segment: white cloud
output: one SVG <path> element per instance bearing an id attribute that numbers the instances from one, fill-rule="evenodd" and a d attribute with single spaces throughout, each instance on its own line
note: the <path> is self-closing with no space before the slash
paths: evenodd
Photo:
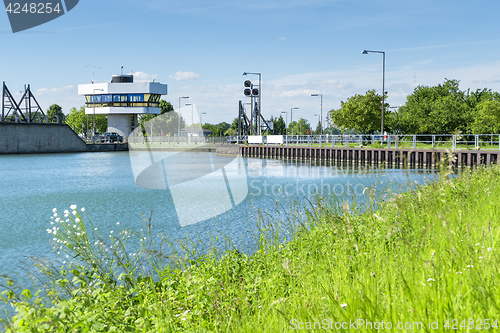
<path id="1" fill-rule="evenodd" d="M 134 78 L 134 82 L 151 82 L 157 79 L 158 75 L 156 74 L 149 74 L 142 72 L 134 72 L 133 74 Z"/>
<path id="2" fill-rule="evenodd" d="M 52 94 L 61 93 L 70 90 L 75 86 L 72 85 L 68 85 L 66 86 L 55 88 L 42 88 L 35 90 L 34 94 L 37 95 Z"/>
<path id="3" fill-rule="evenodd" d="M 199 79 L 199 75 L 193 72 L 183 72 L 177 71 L 174 75 L 170 76 L 170 78 L 176 80 L 176 81 L 185 80 L 195 80 Z"/>
<path id="4" fill-rule="evenodd" d="M 306 89 L 299 89 L 297 90 L 288 90 L 282 91 L 280 95 L 283 97 L 299 97 L 309 96 L 312 94 L 314 94 L 318 92 L 316 90 Z"/>

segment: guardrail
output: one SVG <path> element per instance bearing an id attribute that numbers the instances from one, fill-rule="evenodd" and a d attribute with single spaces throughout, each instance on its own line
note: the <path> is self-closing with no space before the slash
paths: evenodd
<path id="1" fill-rule="evenodd" d="M 454 135 L 444 135 L 387 135 L 383 136 L 377 135 L 299 135 L 289 136 L 285 135 L 281 136 L 259 136 L 259 144 L 264 145 L 304 146 L 333 147 L 355 147 L 401 149 L 433 149 L 437 150 L 441 149 L 466 150 L 500 150 L 500 134 Z M 124 142 L 139 144 L 143 143 L 170 144 L 249 144 L 249 136 L 232 136 L 216 137 L 208 136 L 204 137 L 190 136 L 132 136 L 124 139 Z M 88 143 L 100 143 L 96 137 L 95 142 L 90 138 L 81 138 Z M 276 142 L 276 137 L 281 137 L 280 141 Z"/>
<path id="2" fill-rule="evenodd" d="M 457 150 L 461 149 L 470 150 L 500 150 L 500 134 L 450 135 L 445 134 L 439 135 L 364 135 L 361 134 L 357 135 L 298 135 L 290 136 L 284 135 L 281 144 L 287 146 L 291 145 L 300 146 L 309 146 L 354 147 L 389 148 L 434 149 L 452 149 Z M 232 143 L 247 144 L 250 139 L 246 136 L 238 137 L 227 137 L 228 143 Z M 266 136 L 262 136 L 260 142 L 264 145 L 272 145 L 268 141 Z"/>
<path id="3" fill-rule="evenodd" d="M 212 137 L 208 136 L 204 137 L 192 136 L 130 136 L 128 138 L 128 142 L 131 143 L 141 144 L 142 143 L 173 144 L 177 143 L 192 144 L 225 144 L 230 143 L 229 137 Z"/>
<path id="4" fill-rule="evenodd" d="M 32 120 L 27 123 L 31 123 L 44 124 L 42 123 L 51 124 L 65 124 L 66 117 L 61 118 L 57 116 L 44 116 L 40 114 L 35 116 L 33 120 Z M 0 117 L 0 122 L 15 123 L 26 123 L 26 121 L 23 121 L 21 117 L 16 115 L 17 116 Z"/>

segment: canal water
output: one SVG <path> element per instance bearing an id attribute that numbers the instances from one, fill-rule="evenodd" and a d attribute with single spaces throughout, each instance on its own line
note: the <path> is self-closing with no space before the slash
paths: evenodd
<path id="1" fill-rule="evenodd" d="M 168 159 L 151 159 L 160 166 L 157 176 L 166 178 L 144 184 L 141 172 L 144 168 L 137 169 L 137 157 L 126 152 L 90 153 L 0 156 L 0 274 L 24 276 L 19 263 L 34 255 L 56 258 L 49 243 L 51 236 L 46 232 L 50 225 L 53 207 L 61 212 L 73 205 L 85 208 L 85 212 L 97 228 L 105 234 L 118 227 L 139 229 L 145 226 L 144 219 L 151 217 L 153 234 L 164 233 L 170 240 L 189 239 L 196 240 L 202 248 L 211 246 L 214 235 L 242 251 L 250 252 L 255 248 L 257 231 L 265 223 L 277 223 L 291 214 L 300 214 L 300 209 L 290 212 L 295 204 L 306 206 L 313 202 L 316 195 L 336 195 L 347 201 L 357 197 L 362 200 L 365 195 L 363 190 L 370 185 L 387 190 L 386 183 L 393 190 L 400 191 L 404 189 L 408 181 L 423 183 L 437 178 L 434 172 L 422 169 L 377 169 L 366 166 L 338 165 L 329 165 L 283 160 L 228 158 L 222 166 L 215 167 L 218 157 L 209 153 L 197 153 L 196 157 L 211 161 L 212 171 L 189 179 L 181 179 L 188 171 L 183 167 L 177 170 L 177 178 L 168 176 Z"/>

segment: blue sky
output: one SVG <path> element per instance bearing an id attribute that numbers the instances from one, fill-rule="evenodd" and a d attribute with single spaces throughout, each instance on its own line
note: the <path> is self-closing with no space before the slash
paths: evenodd
<path id="1" fill-rule="evenodd" d="M 95 82 L 106 82 L 124 66 L 124 73 L 135 73 L 137 79 L 160 81 L 169 85 L 169 95 L 164 97 L 178 108 L 178 96 L 190 96 L 186 103 L 195 103 L 197 112 L 205 112 L 204 123 L 231 122 L 237 115 L 239 100 L 249 102 L 243 94 L 243 80 L 248 79 L 257 80 L 257 76 L 241 76 L 244 71 L 262 73 L 262 111 L 265 117 L 277 116 L 295 106 L 294 119 L 302 116 L 315 125 L 319 119 L 313 115 L 320 112 L 320 98 L 310 97 L 311 93 L 323 93 L 323 113 L 340 106 L 340 102 L 371 89 L 382 91 L 382 54 L 361 55 L 362 49 L 386 51 L 386 77 L 385 86 L 391 106 L 401 105 L 417 85 L 437 85 L 447 78 L 460 80 L 461 89 L 489 88 L 500 92 L 500 50 L 499 20 L 500 4 L 499 0 L 455 1 L 331 0 L 231 0 L 199 1 L 82 0 L 75 8 L 64 16 L 28 31 L 12 34 L 6 12 L 0 18 L 1 58 L 0 78 L 19 99 L 23 85 L 29 83 L 44 110 L 54 103 L 60 104 L 66 114 L 71 107 L 81 107 L 85 100 L 77 94 L 77 84 L 91 83 L 93 66 L 100 66 L 95 71 Z"/>

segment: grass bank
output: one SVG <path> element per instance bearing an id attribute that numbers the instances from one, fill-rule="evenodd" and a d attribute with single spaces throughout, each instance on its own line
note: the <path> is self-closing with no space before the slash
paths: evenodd
<path id="1" fill-rule="evenodd" d="M 66 212 L 53 241 L 60 250 L 73 254 L 78 253 L 82 263 L 46 271 L 53 281 L 43 299 L 26 291 L 17 294 L 8 280 L 2 298 L 15 306 L 17 313 L 7 325 L 7 332 L 85 332 L 89 331 L 130 332 L 281 332 L 308 329 L 316 331 L 334 329 L 368 331 L 385 328 L 406 332 L 485 329 L 491 331 L 498 329 L 500 316 L 500 259 L 497 246 L 500 229 L 500 167 L 494 166 L 469 173 L 464 171 L 458 179 L 451 180 L 446 174 L 436 182 L 377 204 L 375 193 L 372 205 L 362 213 L 355 207 L 330 199 L 305 207 L 308 224 L 298 228 L 293 240 L 285 243 L 276 234 L 263 230 L 259 251 L 249 256 L 235 251 L 221 254 L 213 252 L 193 260 L 179 260 L 177 265 L 163 266 L 153 262 L 158 278 L 140 273 L 136 268 L 139 255 L 125 252 L 127 233 L 103 238 L 92 233 L 91 225 L 84 223 L 81 211 Z M 149 252 L 144 234 L 140 234 L 142 253 L 154 259 L 157 252 Z"/>

